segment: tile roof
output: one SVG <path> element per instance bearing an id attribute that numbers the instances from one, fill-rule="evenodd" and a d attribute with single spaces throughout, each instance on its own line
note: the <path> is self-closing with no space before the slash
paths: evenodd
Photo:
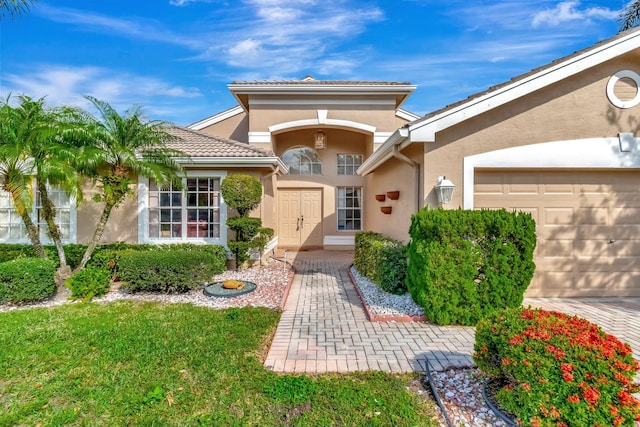
<path id="1" fill-rule="evenodd" d="M 317 80 L 311 76 L 308 76 L 299 80 L 285 80 L 243 81 L 236 81 L 232 82 L 232 85 L 244 85 L 248 86 L 252 85 L 259 86 L 316 86 L 320 85 L 325 86 L 402 86 L 411 85 L 411 83 L 407 82 L 384 81 L 332 80 Z"/>
<path id="2" fill-rule="evenodd" d="M 272 152 L 248 145 L 248 144 L 226 138 L 208 135 L 200 132 L 183 127 L 175 126 L 167 127 L 167 132 L 178 139 L 168 144 L 168 147 L 179 150 L 193 158 L 202 157 L 218 157 L 269 158 L 276 156 Z"/>

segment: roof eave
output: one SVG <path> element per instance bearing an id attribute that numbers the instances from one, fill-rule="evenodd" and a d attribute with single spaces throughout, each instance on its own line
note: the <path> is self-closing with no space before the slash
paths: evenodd
<path id="1" fill-rule="evenodd" d="M 193 165 L 215 167 L 260 167 L 258 166 L 268 167 L 272 169 L 279 169 L 285 172 L 289 171 L 287 167 L 278 156 L 266 157 L 203 157 L 193 157 L 190 159 L 178 159 L 176 160 L 184 166 Z"/>
<path id="2" fill-rule="evenodd" d="M 402 127 L 395 131 L 356 171 L 357 175 L 365 176 L 372 172 L 392 157 L 394 152 L 394 146 L 398 146 L 398 149 L 403 149 L 411 142 L 409 139 L 409 131 L 407 127 Z"/>

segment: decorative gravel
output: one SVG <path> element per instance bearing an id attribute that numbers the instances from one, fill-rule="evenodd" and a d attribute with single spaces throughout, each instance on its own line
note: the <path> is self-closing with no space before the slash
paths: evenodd
<path id="1" fill-rule="evenodd" d="M 290 274 L 293 270 L 291 266 L 275 259 L 270 259 L 262 266 L 258 266 L 239 271 L 228 271 L 213 277 L 211 281 L 222 281 L 231 279 L 251 281 L 257 284 L 257 289 L 253 292 L 232 298 L 214 297 L 206 296 L 203 292 L 204 284 L 197 289 L 186 293 L 180 294 L 133 293 L 120 289 L 116 283 L 107 294 L 101 297 L 92 299 L 96 302 L 109 302 L 120 300 L 149 301 L 171 303 L 191 303 L 198 306 L 205 306 L 218 309 L 230 307 L 261 306 L 271 308 L 279 308 L 289 282 Z M 29 304 L 17 306 L 13 305 L 0 305 L 0 312 L 39 307 L 51 307 L 76 303 L 67 299 L 70 294 L 66 290 L 66 295 L 58 295 L 53 299 L 34 304 Z"/>
<path id="2" fill-rule="evenodd" d="M 416 304 L 412 299 L 411 294 L 396 295 L 383 291 L 379 286 L 373 283 L 367 278 L 363 276 L 352 266 L 351 272 L 362 295 L 371 313 L 378 315 L 397 315 L 420 316 L 424 315 L 423 308 Z"/>
<path id="3" fill-rule="evenodd" d="M 466 368 L 464 369 L 451 369 L 439 372 L 432 372 L 432 378 L 440 399 L 453 426 L 476 427 L 505 427 L 509 425 L 497 416 L 486 404 L 482 392 L 484 379 L 478 368 Z M 442 426 L 448 426 L 442 417 L 440 421 Z"/>

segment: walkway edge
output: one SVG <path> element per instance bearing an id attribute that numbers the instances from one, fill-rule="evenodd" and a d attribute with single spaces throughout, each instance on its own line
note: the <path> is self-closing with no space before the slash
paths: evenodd
<path id="1" fill-rule="evenodd" d="M 373 313 L 370 309 L 362 293 L 357 285 L 356 280 L 351 271 L 351 267 L 354 265 L 350 265 L 348 269 L 349 276 L 352 283 L 355 289 L 358 294 L 368 318 L 372 322 L 423 322 L 427 321 L 426 316 L 392 315 L 382 315 Z"/>

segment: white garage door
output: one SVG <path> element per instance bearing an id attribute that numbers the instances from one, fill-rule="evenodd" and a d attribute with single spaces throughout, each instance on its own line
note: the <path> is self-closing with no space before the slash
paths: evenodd
<path id="1" fill-rule="evenodd" d="M 572 296 L 613 297 L 628 296 L 640 296 L 640 172 L 565 170 L 486 170 L 478 169 L 475 176 L 474 201 L 475 208 L 508 208 L 531 213 L 536 222 L 538 242 L 535 254 L 536 274 L 525 296 L 567 297 Z"/>

